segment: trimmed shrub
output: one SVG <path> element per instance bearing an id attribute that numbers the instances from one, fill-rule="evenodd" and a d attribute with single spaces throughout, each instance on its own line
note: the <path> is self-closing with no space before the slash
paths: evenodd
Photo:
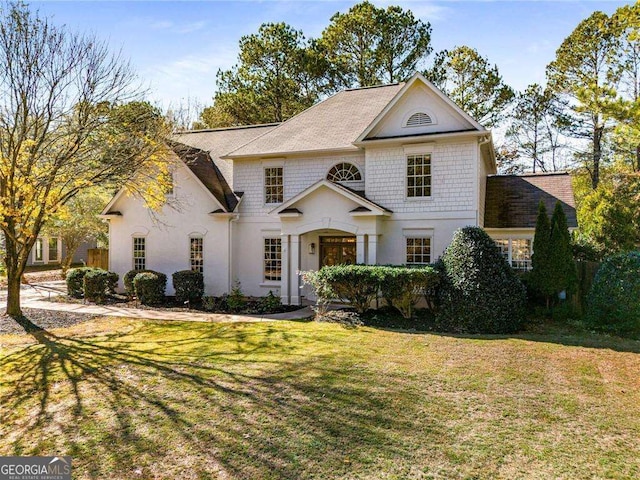
<path id="1" fill-rule="evenodd" d="M 137 274 L 133 279 L 135 294 L 142 304 L 147 305 L 156 305 L 163 302 L 165 295 L 167 276 L 163 273 L 151 271 L 145 271 Z"/>
<path id="2" fill-rule="evenodd" d="M 640 336 L 640 251 L 621 253 L 607 258 L 602 264 L 596 274 L 587 303 L 587 314 L 585 320 L 588 326 L 595 329 L 616 334 Z"/>
<path id="3" fill-rule="evenodd" d="M 133 281 L 136 275 L 140 273 L 144 273 L 153 272 L 152 270 L 131 270 L 126 272 L 123 278 L 123 282 L 125 293 L 128 297 L 133 297 L 135 294 L 135 290 Z"/>
<path id="4" fill-rule="evenodd" d="M 198 301 L 202 299 L 204 292 L 204 285 L 203 274 L 200 272 L 189 270 L 182 270 L 172 274 L 172 279 L 175 292 L 175 297 L 178 302 L 194 301 Z"/>
<path id="5" fill-rule="evenodd" d="M 485 231 L 477 227 L 466 227 L 456 231 L 451 243 L 443 255 L 440 264 L 443 275 L 438 293 L 438 309 L 436 317 L 437 328 L 447 331 L 473 333 L 507 333 L 516 331 L 523 325 L 526 295 L 524 286 L 502 255 L 494 242 Z"/>
<path id="6" fill-rule="evenodd" d="M 358 313 L 362 313 L 366 311 L 377 296 L 380 287 L 381 273 L 381 267 L 361 265 L 337 265 L 323 267 L 317 272 L 316 281 L 327 284 L 326 293 L 332 293 L 334 297 L 346 301 L 352 305 Z"/>
<path id="7" fill-rule="evenodd" d="M 416 305 L 421 298 L 427 297 L 429 292 L 437 286 L 439 281 L 439 275 L 433 267 L 427 266 L 418 268 L 402 267 L 380 267 L 380 287 L 381 293 L 389 305 L 398 309 L 404 318 L 408 319 L 412 317 Z"/>
<path id="8" fill-rule="evenodd" d="M 95 269 L 92 267 L 81 267 L 77 268 L 71 269 L 66 273 L 66 283 L 67 287 L 68 295 L 75 298 L 82 298 L 84 294 L 84 286 L 83 279 L 86 274 Z"/>
<path id="9" fill-rule="evenodd" d="M 412 268 L 399 266 L 354 265 L 337 265 L 335 266 L 326 266 L 316 272 L 303 272 L 302 276 L 305 283 L 312 286 L 318 299 L 318 306 L 326 306 L 329 300 L 337 298 L 350 303 L 358 313 L 364 313 L 381 292 L 388 304 L 397 308 L 405 318 L 411 318 L 415 306 L 421 297 L 427 296 L 438 283 L 438 274 L 433 267 Z M 324 309 L 320 308 L 319 314 L 324 313 Z"/>
<path id="10" fill-rule="evenodd" d="M 239 312 L 245 308 L 247 304 L 247 300 L 242 291 L 241 286 L 239 282 L 237 282 L 229 294 L 225 297 L 226 306 L 230 311 L 235 313 Z"/>
<path id="11" fill-rule="evenodd" d="M 117 273 L 99 269 L 92 269 L 84 275 L 83 281 L 84 295 L 85 299 L 99 303 L 103 303 L 105 300 L 108 294 L 113 293 L 117 285 L 119 277 Z"/>

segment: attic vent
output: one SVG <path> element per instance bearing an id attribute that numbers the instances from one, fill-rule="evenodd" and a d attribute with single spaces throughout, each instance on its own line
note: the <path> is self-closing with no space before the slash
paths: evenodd
<path id="1" fill-rule="evenodd" d="M 406 125 L 408 127 L 420 126 L 427 125 L 431 125 L 433 122 L 431 118 L 427 113 L 419 112 L 414 114 L 407 120 Z"/>

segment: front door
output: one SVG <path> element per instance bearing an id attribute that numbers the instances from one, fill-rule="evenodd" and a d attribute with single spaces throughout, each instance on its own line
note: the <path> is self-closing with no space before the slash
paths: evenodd
<path id="1" fill-rule="evenodd" d="M 325 237 L 320 237 L 320 267 L 327 265 L 352 264 L 356 264 L 356 240 L 355 236 L 340 237 L 334 236 L 329 236 Z"/>

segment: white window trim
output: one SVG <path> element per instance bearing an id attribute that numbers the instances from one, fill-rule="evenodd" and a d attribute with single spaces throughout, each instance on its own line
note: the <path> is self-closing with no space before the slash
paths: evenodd
<path id="1" fill-rule="evenodd" d="M 187 269 L 192 271 L 191 256 L 191 239 L 202 239 L 202 272 L 204 275 L 205 253 L 204 235 L 199 233 L 193 233 L 188 236 L 188 249 Z"/>
<path id="2" fill-rule="evenodd" d="M 62 244 L 61 237 L 43 237 L 47 239 L 46 244 L 47 253 L 46 257 L 46 263 L 57 263 L 61 262 L 62 250 Z M 52 239 L 56 239 L 56 249 L 57 257 L 53 259 L 49 256 L 49 243 Z"/>
<path id="3" fill-rule="evenodd" d="M 261 266 L 262 274 L 261 276 L 262 280 L 259 286 L 280 286 L 282 281 L 282 275 L 283 261 L 282 257 L 283 253 L 282 249 L 284 241 L 282 237 L 279 232 L 274 231 L 273 233 L 267 232 L 263 232 L 261 246 Z M 266 275 L 265 242 L 268 239 L 272 240 L 276 239 L 280 240 L 280 254 L 281 256 L 280 261 L 280 280 L 267 279 Z"/>
<path id="4" fill-rule="evenodd" d="M 331 170 L 338 165 L 343 164 L 350 164 L 354 166 L 358 171 L 360 175 L 361 179 L 359 180 L 339 181 L 340 184 L 347 184 L 347 185 L 363 183 L 365 180 L 364 172 L 360 165 L 352 161 L 346 160 L 342 160 L 332 164 L 325 172 L 324 179 L 328 180 L 328 176 Z"/>
<path id="5" fill-rule="evenodd" d="M 434 157 L 432 144 L 424 144 L 429 146 L 430 148 L 419 146 L 414 147 L 416 148 L 408 147 L 404 146 L 404 200 L 407 202 L 424 202 L 433 201 L 434 195 Z M 429 196 L 414 196 L 412 197 L 408 195 L 408 157 L 414 155 L 430 155 L 431 179 L 431 192 Z"/>
<path id="6" fill-rule="evenodd" d="M 285 169 L 283 161 L 262 161 L 262 201 L 264 206 L 272 208 L 283 203 L 285 198 Z M 266 168 L 282 168 L 282 187 L 283 193 L 281 202 L 267 202 L 266 199 Z"/>
<path id="7" fill-rule="evenodd" d="M 433 263 L 433 235 L 423 234 L 413 234 L 409 235 L 405 234 L 404 237 L 404 264 L 408 266 L 428 265 Z M 429 239 L 429 262 L 425 263 L 411 263 L 407 261 L 409 253 L 408 251 L 407 240 L 411 239 Z"/>
<path id="8" fill-rule="evenodd" d="M 144 270 L 148 270 L 148 248 L 147 235 L 143 235 L 135 233 L 131 235 L 131 252 L 132 270 L 136 270 L 135 265 L 135 256 L 134 258 L 135 250 L 135 238 L 143 238 L 144 240 Z"/>
<path id="9" fill-rule="evenodd" d="M 44 237 L 37 237 L 36 242 L 33 247 L 32 251 L 33 257 L 33 263 L 44 264 L 45 262 L 45 258 L 44 247 L 45 243 L 44 241 Z M 36 244 L 40 239 L 41 243 L 41 253 L 42 257 L 41 259 L 37 259 L 36 250 Z"/>
<path id="10" fill-rule="evenodd" d="M 531 264 L 533 253 L 533 238 L 529 236 L 514 235 L 512 236 L 504 236 L 493 238 L 494 242 L 496 242 L 499 240 L 507 240 L 508 244 L 508 255 L 507 260 L 509 264 L 514 270 L 521 271 L 527 271 L 531 270 Z M 517 269 L 513 267 L 513 240 L 528 240 L 530 245 L 530 256 L 529 261 L 530 268 L 526 269 Z"/>

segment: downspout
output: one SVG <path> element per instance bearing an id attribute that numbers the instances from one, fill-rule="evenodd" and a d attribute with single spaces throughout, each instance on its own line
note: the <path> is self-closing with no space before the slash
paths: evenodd
<path id="1" fill-rule="evenodd" d="M 492 138 L 491 134 L 486 134 L 488 135 L 483 136 L 478 139 L 478 152 L 480 161 L 485 162 L 482 153 L 482 145 L 489 144 L 492 153 L 495 160 L 495 152 L 493 147 Z M 486 176 L 484 180 L 485 182 L 485 198 L 478 198 L 478 207 L 476 210 L 476 225 L 480 226 L 479 209 L 479 202 L 485 201 L 486 195 Z M 479 164 L 477 167 L 479 168 Z"/>
<path id="2" fill-rule="evenodd" d="M 228 223 L 228 266 L 228 293 L 230 293 L 233 287 L 233 236 L 232 232 L 233 228 L 233 223 L 239 219 L 239 215 L 238 210 L 243 197 L 240 197 L 237 204 L 233 214 L 229 216 Z"/>

